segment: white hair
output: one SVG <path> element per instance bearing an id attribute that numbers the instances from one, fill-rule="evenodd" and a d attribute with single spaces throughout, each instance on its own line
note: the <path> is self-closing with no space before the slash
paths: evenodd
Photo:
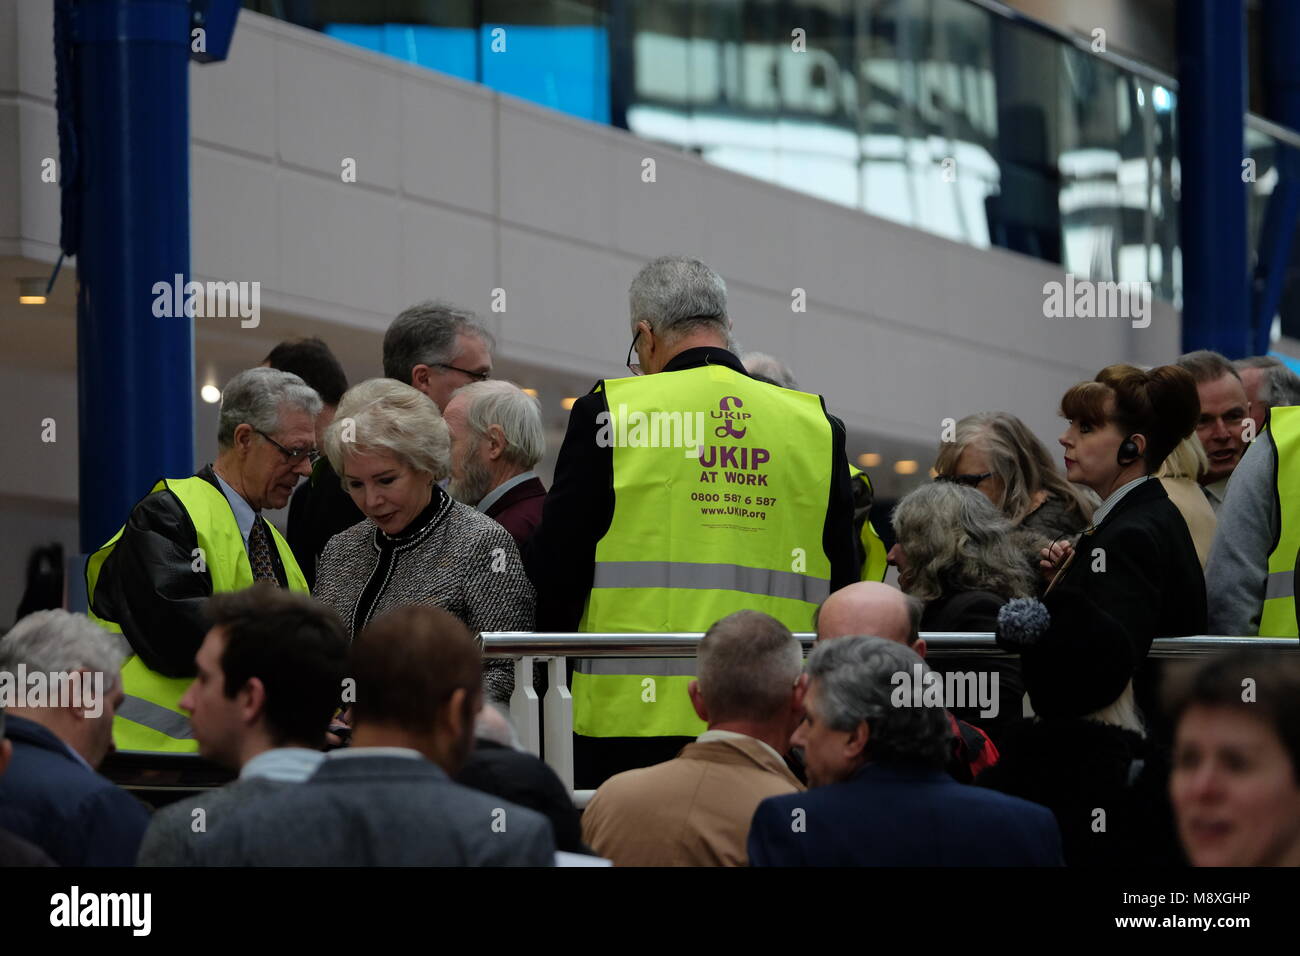
<path id="1" fill-rule="evenodd" d="M 435 403 L 423 393 L 413 387 L 388 378 L 377 378 L 363 382 L 347 391 L 339 402 L 335 419 L 324 433 L 325 452 L 336 473 L 343 478 L 346 456 L 359 452 L 380 452 L 389 454 L 419 472 L 427 473 L 439 481 L 449 473 L 450 451 L 449 430 Z"/>
<path id="2" fill-rule="evenodd" d="M 292 373 L 266 367 L 257 367 L 238 373 L 225 386 L 222 395 L 217 438 L 219 446 L 223 449 L 233 447 L 235 430 L 241 424 L 248 424 L 255 429 L 270 434 L 277 432 L 281 426 L 283 412 L 287 409 L 300 409 L 314 420 L 321 412 L 323 404 L 319 395 L 298 376 Z"/>
<path id="3" fill-rule="evenodd" d="M 502 458 L 523 469 L 532 469 L 545 453 L 545 436 L 539 401 L 512 383 L 504 380 L 488 380 L 462 386 L 453 396 L 466 398 L 466 419 L 471 430 L 478 436 L 486 435 L 490 426 L 495 424 L 502 428 L 507 445 Z"/>
<path id="4" fill-rule="evenodd" d="M 474 736 L 479 739 L 485 739 L 509 748 L 517 750 L 522 749 L 512 724 L 502 711 L 499 705 L 486 701 L 476 718 L 474 728 Z"/>
<path id="5" fill-rule="evenodd" d="M 746 370 L 751 376 L 759 378 L 788 389 L 798 389 L 798 384 L 791 369 L 777 358 L 762 352 L 749 352 L 742 356 L 741 361 Z"/>
<path id="6" fill-rule="evenodd" d="M 82 669 L 104 674 L 104 688 L 114 689 L 120 684 L 120 671 L 126 655 L 116 637 L 84 615 L 56 609 L 33 612 L 21 619 L 0 641 L 0 671 L 15 672 L 18 665 L 25 665 L 26 671 L 50 674 L 70 673 Z"/>

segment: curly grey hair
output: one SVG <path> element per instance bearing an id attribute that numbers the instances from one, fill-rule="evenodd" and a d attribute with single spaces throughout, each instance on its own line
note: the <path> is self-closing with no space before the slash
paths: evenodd
<path id="1" fill-rule="evenodd" d="M 450 439 L 448 427 L 434 402 L 415 388 L 388 378 L 379 378 L 366 381 L 348 390 L 338 405 L 336 417 L 324 434 L 325 454 L 341 480 L 344 476 L 345 456 L 360 452 L 380 452 L 389 454 L 416 470 L 431 475 L 436 481 L 446 477 L 450 469 Z"/>
<path id="2" fill-rule="evenodd" d="M 1024 535 L 977 490 L 947 482 L 935 482 L 921 486 L 903 498 L 893 510 L 893 526 L 909 567 L 900 579 L 900 586 L 908 593 L 928 602 L 947 594 L 975 590 L 989 591 L 1008 599 L 1033 595 L 1037 583 L 1030 565 Z"/>
<path id="3" fill-rule="evenodd" d="M 751 377 L 789 389 L 798 389 L 798 383 L 791 369 L 783 362 L 769 354 L 755 351 L 744 354 L 741 358 L 742 364 Z"/>
<path id="4" fill-rule="evenodd" d="M 233 447 L 235 431 L 240 424 L 248 424 L 254 429 L 273 435 L 280 430 L 282 413 L 286 409 L 300 409 L 314 420 L 324 407 L 320 396 L 297 375 L 266 367 L 257 367 L 238 373 L 226 384 L 222 392 L 217 439 L 220 448 L 227 449 Z"/>
<path id="5" fill-rule="evenodd" d="M 913 681 L 919 668 L 922 676 L 930 671 L 916 652 L 896 642 L 873 636 L 848 636 L 816 644 L 805 668 L 816 692 L 816 716 L 837 731 L 851 731 L 865 720 L 870 731 L 866 754 L 869 761 L 884 763 L 906 761 L 921 762 L 936 767 L 944 765 L 950 729 L 946 713 L 941 706 L 896 706 L 892 701 L 898 673 Z"/>

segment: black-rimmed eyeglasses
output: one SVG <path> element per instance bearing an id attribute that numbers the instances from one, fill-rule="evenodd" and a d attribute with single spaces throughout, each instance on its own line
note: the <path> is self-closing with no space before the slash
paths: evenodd
<path id="1" fill-rule="evenodd" d="M 965 474 L 943 475 L 944 474 L 936 475 L 934 480 L 941 482 L 950 482 L 969 487 L 976 487 L 983 481 L 991 477 L 993 473 L 987 472 L 978 474 L 969 473 Z"/>
<path id="2" fill-rule="evenodd" d="M 638 356 L 638 361 L 634 362 L 632 357 L 635 353 L 635 346 L 640 334 L 639 328 L 635 334 L 628 352 L 626 363 L 629 370 L 633 375 L 642 375 L 642 367 Z"/>
<path id="3" fill-rule="evenodd" d="M 484 372 L 474 371 L 443 363 L 434 363 L 434 367 L 441 368 L 446 370 L 458 372 L 470 378 L 475 381 L 484 381 L 490 378 L 490 372 Z"/>
<path id="4" fill-rule="evenodd" d="M 304 459 L 314 466 L 321 456 L 316 448 L 308 448 L 293 450 L 286 448 L 266 433 L 255 427 L 254 431 L 273 445 L 290 461 L 296 463 Z"/>

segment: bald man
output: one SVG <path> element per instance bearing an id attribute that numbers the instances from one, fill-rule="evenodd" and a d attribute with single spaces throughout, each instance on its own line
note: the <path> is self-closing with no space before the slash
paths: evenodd
<path id="1" fill-rule="evenodd" d="M 896 588 L 879 582 L 865 581 L 851 584 L 832 593 L 821 605 L 815 615 L 814 624 L 818 641 L 853 635 L 877 636 L 912 647 L 920 656 L 925 657 L 925 642 L 918 637 L 923 603 L 904 594 Z"/>
<path id="2" fill-rule="evenodd" d="M 835 591 L 819 607 L 813 619 L 818 642 L 846 636 L 861 635 L 876 636 L 909 646 L 923 659 L 926 655 L 926 642 L 919 637 L 919 626 L 924 605 L 920 600 L 904 594 L 896 588 L 877 582 L 858 582 Z M 956 780 L 969 783 L 982 770 L 996 763 L 999 755 L 994 743 L 983 730 L 947 712 L 953 738 L 946 769 Z"/>

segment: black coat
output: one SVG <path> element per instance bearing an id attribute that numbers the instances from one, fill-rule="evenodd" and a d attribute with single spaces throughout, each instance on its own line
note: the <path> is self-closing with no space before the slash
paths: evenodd
<path id="1" fill-rule="evenodd" d="M 315 465 L 311 476 L 296 489 L 291 500 L 287 522 L 286 538 L 310 588 L 315 588 L 317 562 L 326 545 L 333 536 L 364 520 L 365 516 L 342 486 L 341 480 L 326 458 L 322 458 Z"/>
<path id="2" fill-rule="evenodd" d="M 1008 725 L 1021 718 L 1024 688 L 1018 659 L 987 660 L 978 657 L 946 658 L 926 661 L 931 669 L 941 674 L 951 670 L 987 670 L 998 675 L 998 692 L 999 712 L 996 717 L 981 717 L 979 707 L 950 708 L 957 717 L 982 729 L 997 743 Z M 964 591 L 944 595 L 927 603 L 922 614 L 920 629 L 924 632 L 996 632 L 998 612 L 1006 601 L 999 595 L 986 591 Z"/>
<path id="3" fill-rule="evenodd" d="M 1078 717 L 1020 721 L 1008 729 L 1000 743 L 1000 761 L 979 775 L 976 783 L 1050 808 L 1059 825 L 1066 864 L 1072 866 L 1174 865 L 1181 862 L 1167 796 L 1167 767 L 1142 737 L 1125 729 Z"/>
<path id="4" fill-rule="evenodd" d="M 194 570 L 194 552 L 198 545 L 198 535 L 189 515 L 175 494 L 165 489 L 147 495 L 133 508 L 118 542 L 101 569 L 92 600 L 92 610 L 101 617 L 119 624 L 132 649 L 150 669 L 171 678 L 192 678 L 197 673 L 194 658 L 210 626 L 205 616 L 206 600 L 214 593 L 211 572 Z M 270 549 L 271 564 L 281 587 L 287 586 L 287 576 L 275 544 Z M 210 464 L 197 473 L 220 491 L 221 487 Z"/>
<path id="5" fill-rule="evenodd" d="M 568 790 L 550 766 L 533 754 L 516 750 L 479 737 L 455 781 L 462 785 L 500 797 L 510 802 L 543 814 L 551 821 L 557 850 L 575 853 L 590 853 L 582 842 L 580 818 Z"/>
<path id="6" fill-rule="evenodd" d="M 1076 556 L 1056 584 L 1080 587 L 1122 626 L 1138 661 L 1144 660 L 1155 637 L 1204 634 L 1207 624 L 1205 581 L 1187 524 L 1159 481 L 1151 478 L 1131 490 L 1094 531 L 1084 533 L 1075 546 Z"/>
<path id="7" fill-rule="evenodd" d="M 1158 479 L 1146 480 L 1128 493 L 1094 531 L 1084 533 L 1075 545 L 1075 556 L 1055 586 L 1078 586 L 1119 625 L 1138 665 L 1134 676 L 1135 698 L 1145 717 L 1148 733 L 1163 747 L 1169 744 L 1173 732 L 1163 715 L 1158 696 L 1165 662 L 1145 659 L 1155 637 L 1203 634 L 1207 628 L 1207 604 L 1204 576 L 1187 523 Z"/>

